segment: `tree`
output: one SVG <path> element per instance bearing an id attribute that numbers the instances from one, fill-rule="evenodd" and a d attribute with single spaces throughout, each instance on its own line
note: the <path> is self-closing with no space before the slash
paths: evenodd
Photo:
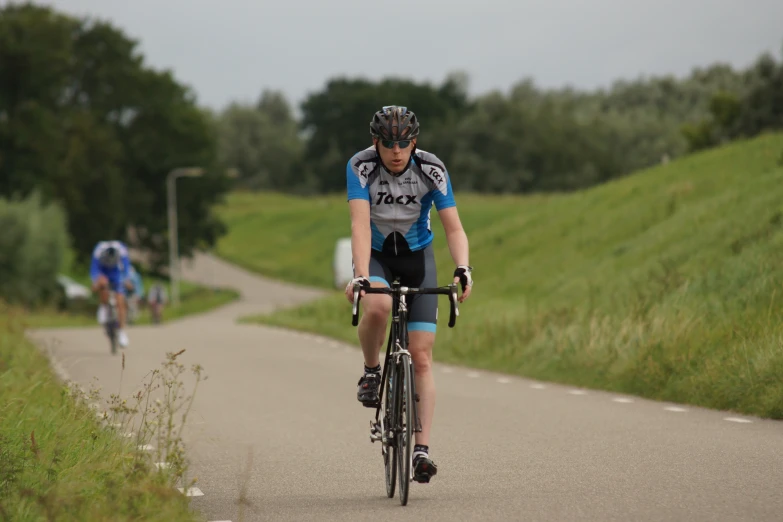
<path id="1" fill-rule="evenodd" d="M 69 230 L 78 259 L 85 260 L 96 241 L 109 238 L 127 239 L 134 246 L 149 250 L 158 264 L 167 260 L 166 175 L 174 167 L 199 166 L 209 171 L 206 177 L 178 186 L 180 251 L 187 257 L 197 245 L 212 245 L 224 230 L 210 210 L 228 187 L 226 180 L 218 174 L 216 133 L 188 88 L 179 84 L 169 72 L 154 71 L 144 65 L 142 56 L 136 51 L 137 44 L 108 23 L 65 16 L 47 7 L 25 4 L 0 7 L 0 195 L 27 195 L 37 188 L 45 198 L 61 202 L 68 216 Z"/>
<path id="2" fill-rule="evenodd" d="M 763 54 L 752 69 L 755 76 L 752 87 L 742 101 L 737 124 L 737 133 L 745 136 L 753 136 L 765 130 L 778 129 L 783 129 L 783 63 L 778 63 L 769 54 Z"/>
<path id="3" fill-rule="evenodd" d="M 361 79 L 338 78 L 329 81 L 323 91 L 311 95 L 302 104 L 303 118 L 301 124 L 304 131 L 310 136 L 305 147 L 303 159 L 308 169 L 312 171 L 319 191 L 328 192 L 345 190 L 345 170 L 347 162 L 354 153 L 371 145 L 369 127 L 372 115 L 384 105 L 403 105 L 412 109 L 421 121 L 422 131 L 419 146 L 426 149 L 437 134 L 439 129 L 448 122 L 454 112 L 468 107 L 463 76 L 452 75 L 439 88 L 426 83 L 415 83 L 408 80 L 388 78 L 376 83 Z"/>
<path id="4" fill-rule="evenodd" d="M 55 295 L 57 286 L 56 277 L 62 263 L 67 245 L 66 223 L 63 211 L 57 204 L 44 204 L 38 193 L 34 192 L 24 200 L 15 199 L 10 201 L 0 198 L 0 280 L 0 298 L 11 303 L 20 303 L 27 306 L 38 305 L 50 300 Z"/>
<path id="5" fill-rule="evenodd" d="M 274 91 L 264 91 L 255 105 L 232 103 L 218 116 L 216 122 L 219 139 L 220 164 L 227 168 L 233 167 L 238 169 L 240 177 L 239 185 L 252 189 L 271 189 L 276 190 L 296 187 L 301 181 L 296 168 L 301 157 L 303 143 L 298 135 L 297 123 L 293 117 L 290 106 L 282 93 Z"/>

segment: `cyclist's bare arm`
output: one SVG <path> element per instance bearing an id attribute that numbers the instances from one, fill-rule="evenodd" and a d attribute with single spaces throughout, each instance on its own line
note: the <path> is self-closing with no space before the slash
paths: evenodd
<path id="1" fill-rule="evenodd" d="M 351 219 L 351 241 L 353 260 L 355 268 L 355 275 L 361 275 L 369 278 L 369 268 L 371 244 L 370 211 L 370 206 L 368 201 L 360 199 L 351 199 L 349 203 Z"/>
<path id="2" fill-rule="evenodd" d="M 451 255 L 454 261 L 457 266 L 469 266 L 469 245 L 467 236 L 464 230 L 456 207 L 450 207 L 439 211 L 439 216 L 444 228 L 445 234 Z M 467 287 L 458 301 L 462 302 L 470 295 L 471 287 Z M 454 277 L 454 282 L 458 282 L 459 278 Z"/>

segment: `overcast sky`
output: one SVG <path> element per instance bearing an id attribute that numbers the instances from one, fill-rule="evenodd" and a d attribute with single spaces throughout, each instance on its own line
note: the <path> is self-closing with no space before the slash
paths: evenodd
<path id="1" fill-rule="evenodd" d="M 79 0 L 50 0 L 44 2 L 68 13 L 109 19 L 137 41 L 150 66 L 172 69 L 176 77 L 193 88 L 201 104 L 219 109 L 232 100 L 253 101 L 264 88 L 280 89 L 297 105 L 308 93 L 321 89 L 329 78 L 339 75 L 377 79 L 390 74 L 440 83 L 449 71 L 462 70 L 470 74 L 472 95 L 498 89 L 506 92 L 511 85 L 528 76 L 544 87 L 571 85 L 586 88 L 608 85 L 616 79 L 670 73 L 681 77 L 693 68 L 722 60 L 739 67 L 749 65 L 761 52 L 768 51 L 780 58 L 783 41 L 783 0 L 386 0 Z"/>

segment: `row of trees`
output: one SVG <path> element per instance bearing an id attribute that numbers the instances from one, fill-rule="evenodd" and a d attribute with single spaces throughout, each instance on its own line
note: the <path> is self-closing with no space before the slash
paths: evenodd
<path id="1" fill-rule="evenodd" d="M 239 166 L 244 187 L 314 193 L 345 190 L 344 166 L 350 155 L 369 144 L 368 123 L 373 112 L 383 105 L 395 103 L 414 108 L 423 123 L 419 147 L 435 152 L 447 163 L 456 189 L 486 192 L 566 191 L 587 187 L 728 139 L 754 135 L 764 129 L 783 127 L 783 65 L 765 53 L 751 66 L 740 71 L 724 64 L 695 69 L 687 78 L 658 77 L 616 82 L 610 89 L 583 91 L 568 88 L 544 90 L 527 79 L 514 86 L 507 95 L 495 92 L 471 99 L 467 94 L 468 76 L 454 73 L 439 85 L 390 78 L 375 82 L 358 79 L 338 78 L 330 80 L 322 91 L 310 95 L 301 105 L 302 118 L 298 122 L 289 103 L 280 92 L 264 91 L 256 104 L 232 104 L 214 117 L 221 138 L 220 155 L 223 164 Z"/>
<path id="2" fill-rule="evenodd" d="M 489 192 L 567 191 L 587 187 L 688 152 L 783 125 L 783 64 L 766 55 L 744 71 L 719 64 L 694 71 L 686 78 L 661 77 L 618 82 L 606 90 L 542 89 L 526 79 L 505 93 L 495 92 L 478 97 L 468 96 L 468 75 L 455 72 L 438 85 L 390 77 L 379 81 L 336 77 L 302 103 L 299 119 L 283 94 L 265 90 L 254 104 L 233 104 L 218 113 L 200 108 L 192 92 L 166 72 L 149 68 L 137 49 L 137 43 L 107 22 L 63 15 L 50 8 L 29 3 L 0 6 L 0 198 L 26 198 L 40 193 L 42 209 L 53 203 L 60 206 L 77 259 L 85 260 L 98 239 L 121 238 L 150 253 L 154 262 L 165 263 L 167 254 L 166 174 L 176 167 L 199 166 L 208 171 L 206 177 L 178 185 L 180 251 L 187 256 L 195 247 L 212 245 L 225 230 L 211 210 L 232 183 L 221 173 L 235 167 L 241 177 L 235 182 L 246 188 L 313 194 L 345 191 L 345 164 L 352 154 L 370 144 L 368 125 L 372 113 L 384 104 L 398 103 L 414 108 L 423 123 L 419 147 L 435 152 L 447 163 L 456 189 Z M 50 210 L 48 220 L 60 215 Z"/>

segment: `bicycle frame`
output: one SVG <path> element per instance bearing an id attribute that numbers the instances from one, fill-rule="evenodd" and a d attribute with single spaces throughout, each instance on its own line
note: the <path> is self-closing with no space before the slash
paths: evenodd
<path id="1" fill-rule="evenodd" d="M 407 327 L 407 304 L 404 294 L 392 293 L 392 322 L 387 343 L 387 348 L 379 390 L 379 397 L 383 397 L 388 374 L 398 368 L 402 354 L 409 356 L 407 360 L 412 361 L 411 355 L 407 348 L 409 343 Z M 384 426 L 384 420 L 380 414 L 384 401 L 380 400 L 376 408 L 375 417 L 375 425 L 380 424 L 380 439 L 387 444 L 393 440 L 397 432 L 401 427 L 396 425 L 389 427 Z M 415 400 L 411 406 L 414 420 L 414 432 L 421 432 L 421 425 L 417 408 L 418 397 L 416 393 L 415 378 L 411 384 Z M 392 285 L 393 289 L 400 289 L 399 281 L 395 281 Z M 413 367 L 410 374 L 413 375 Z M 391 379 L 393 382 L 394 374 Z"/>
<path id="2" fill-rule="evenodd" d="M 383 397 L 390 368 L 396 368 L 401 356 L 405 353 L 412 362 L 411 354 L 407 349 L 408 342 L 407 319 L 407 307 L 406 296 L 410 295 L 433 294 L 441 294 L 448 295 L 450 299 L 450 316 L 448 326 L 453 329 L 459 312 L 457 302 L 457 285 L 453 283 L 445 287 L 427 288 L 417 288 L 401 286 L 399 279 L 395 279 L 389 287 L 363 289 L 366 294 L 384 294 L 392 296 L 392 320 L 379 390 L 379 397 Z M 384 420 L 380 414 L 384 400 L 380 400 L 376 408 L 375 423 L 371 422 L 371 441 L 382 440 L 383 444 L 388 444 L 387 429 L 383 424 Z M 362 287 L 354 284 L 353 326 L 358 325 L 358 306 L 361 296 Z M 415 421 L 414 432 L 421 432 L 421 425 L 417 410 L 418 396 L 415 390 L 415 380 L 411 384 L 414 399 L 413 410 L 413 417 Z M 376 432 L 375 427 L 380 423 L 380 435 Z M 396 431 L 399 427 L 394 426 L 391 431 Z M 410 375 L 415 375 L 412 366 Z M 404 334 L 404 344 L 402 341 Z"/>

